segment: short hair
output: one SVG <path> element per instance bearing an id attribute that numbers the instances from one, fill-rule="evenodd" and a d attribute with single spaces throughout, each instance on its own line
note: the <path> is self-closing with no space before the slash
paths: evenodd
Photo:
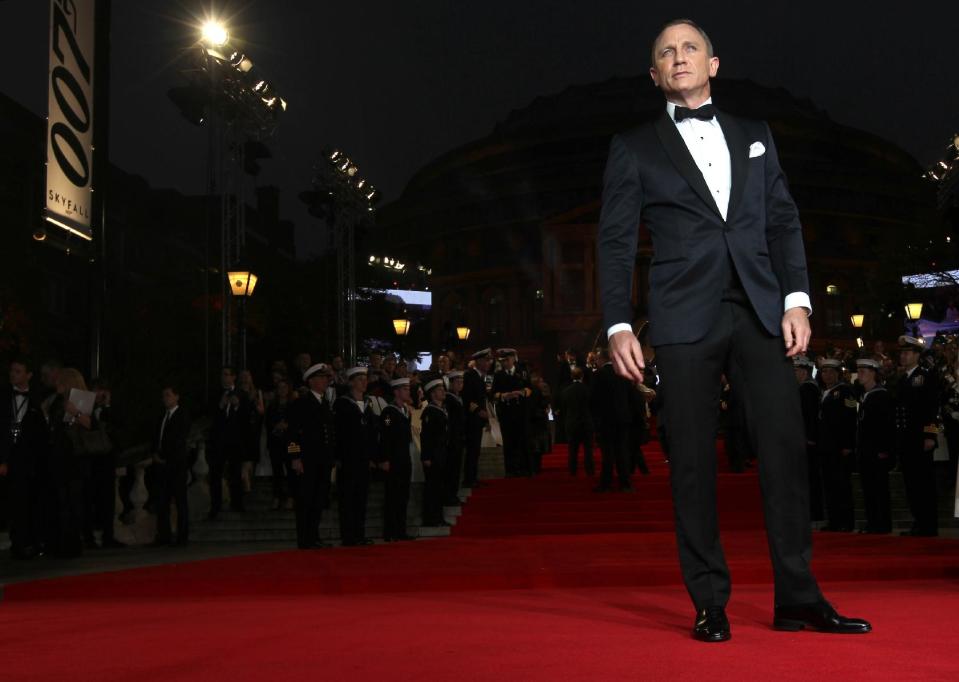
<path id="1" fill-rule="evenodd" d="M 178 386 L 175 382 L 168 382 L 163 383 L 161 390 L 161 394 L 164 391 L 169 390 L 175 395 L 179 397 L 181 393 Z"/>
<path id="2" fill-rule="evenodd" d="M 572 380 L 580 380 L 584 377 L 583 369 L 577 366 L 572 368 L 570 372 Z"/>
<path id="3" fill-rule="evenodd" d="M 9 365 L 17 364 L 25 368 L 28 373 L 32 373 L 33 369 L 33 364 L 31 360 L 23 356 L 15 356 L 10 360 Z"/>
<path id="4" fill-rule="evenodd" d="M 706 45 L 707 53 L 710 58 L 714 56 L 714 52 L 713 43 L 702 27 L 692 20 L 684 18 L 677 18 L 668 22 L 661 27 L 654 38 L 651 45 L 651 65 L 655 65 L 656 61 L 656 47 L 659 39 L 666 30 L 672 27 L 682 25 L 687 25 L 696 30 L 702 37 Z"/>

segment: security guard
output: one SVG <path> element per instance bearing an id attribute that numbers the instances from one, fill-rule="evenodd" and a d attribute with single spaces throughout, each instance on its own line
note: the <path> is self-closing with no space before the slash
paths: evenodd
<path id="1" fill-rule="evenodd" d="M 449 526 L 443 515 L 443 501 L 444 469 L 448 455 L 450 434 L 449 419 L 445 404 L 446 394 L 444 383 L 440 376 L 428 381 L 423 387 L 428 401 L 421 415 L 421 458 L 425 479 L 423 498 L 422 522 L 424 526 Z"/>
<path id="2" fill-rule="evenodd" d="M 823 529 L 827 531 L 850 532 L 854 530 L 855 521 L 851 478 L 853 469 L 858 403 L 850 386 L 842 381 L 842 363 L 837 359 L 828 358 L 821 361 L 820 369 L 825 388 L 820 403 L 817 431 L 818 438 L 817 446 L 823 470 L 828 525 Z"/>
<path id="3" fill-rule="evenodd" d="M 386 472 L 384 511 L 384 540 L 388 542 L 414 539 L 407 532 L 406 524 L 412 469 L 410 450 L 412 439 L 410 405 L 410 383 L 408 378 L 400 378 L 390 382 L 393 401 L 383 409 L 380 420 L 381 448 L 385 460 L 382 466 Z"/>
<path id="4" fill-rule="evenodd" d="M 342 545 L 347 546 L 373 544 L 365 535 L 365 528 L 368 488 L 371 470 L 375 467 L 379 457 L 377 420 L 370 398 L 366 396 L 368 375 L 366 367 L 354 367 L 347 370 L 348 392 L 337 398 L 333 405 L 336 428 L 337 485 L 339 517 Z"/>
<path id="5" fill-rule="evenodd" d="M 812 372 L 815 366 L 809 358 L 802 354 L 793 358 L 795 376 L 799 386 L 800 402 L 805 430 L 810 496 L 810 513 L 811 521 L 821 521 L 825 519 L 823 504 L 823 483 L 822 466 L 818 452 L 816 435 L 821 394 L 820 388 L 812 377 Z"/>
<path id="6" fill-rule="evenodd" d="M 937 391 L 930 374 L 918 364 L 925 345 L 923 340 L 904 335 L 899 337 L 899 349 L 900 363 L 904 371 L 897 385 L 896 398 L 896 414 L 898 455 L 910 509 L 914 520 L 911 529 L 902 535 L 933 536 L 938 535 L 938 514 L 933 454 L 937 444 L 938 429 L 936 421 L 937 409 Z"/>
<path id="7" fill-rule="evenodd" d="M 527 432 L 527 423 L 528 419 L 527 400 L 531 394 L 531 386 L 525 371 L 517 367 L 517 351 L 511 348 L 504 348 L 499 351 L 498 356 L 502 367 L 494 376 L 492 392 L 496 405 L 496 413 L 500 423 L 503 441 L 503 455 L 507 476 L 527 476 L 532 474 L 531 463 L 528 455 Z"/>
<path id="8" fill-rule="evenodd" d="M 444 495 L 444 506 L 460 506 L 462 503 L 458 496 L 462 470 L 466 433 L 466 410 L 462 397 L 464 371 L 455 370 L 448 373 L 445 377 L 447 384 L 447 392 L 445 404 L 449 418 L 450 434 L 445 474 Z"/>
<path id="9" fill-rule="evenodd" d="M 894 403 L 891 394 L 877 382 L 881 368 L 879 362 L 871 358 L 857 359 L 858 380 L 864 392 L 860 400 L 857 435 L 857 458 L 865 504 L 866 526 L 864 532 L 874 534 L 889 534 L 892 529 L 890 496 L 888 474 L 893 462 L 893 448 L 895 441 Z"/>
<path id="10" fill-rule="evenodd" d="M 491 348 L 485 348 L 471 355 L 473 367 L 464 373 L 462 397 L 466 411 L 465 440 L 466 455 L 464 464 L 463 487 L 470 488 L 480 485 L 478 478 L 478 464 L 480 456 L 483 432 L 488 422 L 486 377 L 491 363 L 492 353 Z"/>
<path id="11" fill-rule="evenodd" d="M 318 538 L 318 527 L 322 509 L 328 506 L 331 476 L 335 457 L 335 427 L 331 404 L 327 396 L 327 390 L 333 378 L 332 370 L 325 363 L 311 365 L 302 375 L 307 387 L 306 395 L 292 403 L 290 409 L 288 434 L 290 441 L 288 448 L 291 468 L 296 473 L 295 505 L 297 540 L 297 548 L 306 550 L 327 547 Z"/>

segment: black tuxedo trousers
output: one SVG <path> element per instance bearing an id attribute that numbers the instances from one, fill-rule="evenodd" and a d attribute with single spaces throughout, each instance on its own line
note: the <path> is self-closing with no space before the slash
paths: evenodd
<path id="1" fill-rule="evenodd" d="M 810 569 L 811 545 L 805 437 L 792 365 L 786 357 L 782 338 L 768 333 L 741 290 L 726 290 L 716 322 L 704 338 L 693 343 L 660 345 L 656 349 L 657 364 L 668 395 L 663 404 L 666 422 L 679 554 L 685 584 L 697 609 L 726 605 L 731 591 L 730 574 L 720 542 L 716 499 L 717 461 L 715 445 L 722 373 L 726 372 L 736 392 L 744 398 L 751 443 L 758 456 L 768 542 L 774 570 L 776 604 L 791 605 L 815 602 L 822 598 Z"/>

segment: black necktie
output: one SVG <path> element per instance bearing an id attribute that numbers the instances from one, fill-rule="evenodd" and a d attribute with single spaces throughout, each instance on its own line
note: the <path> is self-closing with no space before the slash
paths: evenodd
<path id="1" fill-rule="evenodd" d="M 674 113 L 674 120 L 677 123 L 689 118 L 694 118 L 702 120 L 710 120 L 715 118 L 717 112 L 713 104 L 707 104 L 695 109 L 691 109 L 676 105 Z"/>

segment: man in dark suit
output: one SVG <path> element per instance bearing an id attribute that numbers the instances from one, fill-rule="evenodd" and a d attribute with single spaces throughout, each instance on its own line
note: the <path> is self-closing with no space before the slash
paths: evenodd
<path id="1" fill-rule="evenodd" d="M 866 527 L 864 532 L 874 534 L 888 534 L 892 530 L 891 507 L 889 484 L 889 472 L 894 462 L 894 449 L 896 440 L 895 407 L 891 393 L 878 382 L 881 365 L 874 358 L 862 358 L 857 360 L 858 380 L 865 391 L 860 399 L 856 444 L 858 463 L 866 513 Z"/>
<path id="2" fill-rule="evenodd" d="M 287 432 L 289 439 L 290 467 L 296 476 L 295 504 L 297 543 L 298 549 L 309 550 L 328 547 L 318 539 L 318 529 L 322 509 L 327 506 L 335 457 L 335 426 L 331 403 L 326 390 L 334 379 L 333 370 L 323 363 L 309 366 L 301 376 L 307 388 L 306 394 L 292 403 L 289 412 L 289 427 Z"/>
<path id="3" fill-rule="evenodd" d="M 562 391 L 559 410 L 565 428 L 568 445 L 569 471 L 574 477 L 577 473 L 579 448 L 583 447 L 583 468 L 588 476 L 594 476 L 593 440 L 594 424 L 590 408 L 590 390 L 583 382 L 583 368 L 574 366 L 570 371 L 571 383 Z"/>
<path id="4" fill-rule="evenodd" d="M 517 366 L 517 352 L 511 348 L 499 349 L 498 356 L 503 367 L 494 374 L 492 391 L 496 406 L 496 415 L 499 420 L 502 434 L 504 462 L 507 476 L 529 476 L 532 471 L 527 440 L 528 428 L 528 399 L 532 393 L 528 376 L 524 369 Z"/>
<path id="5" fill-rule="evenodd" d="M 180 399 L 179 390 L 171 385 L 162 389 L 162 400 L 165 410 L 156 430 L 154 467 L 155 471 L 154 479 L 157 487 L 157 531 L 154 545 L 171 545 L 170 503 L 174 501 L 177 511 L 177 524 L 176 545 L 187 545 L 189 538 L 189 518 L 187 488 L 187 479 L 189 460 L 187 441 L 191 425 L 189 414 L 179 404 Z"/>
<path id="6" fill-rule="evenodd" d="M 49 436 L 39 397 L 31 388 L 32 373 L 28 360 L 16 359 L 9 364 L 10 387 L 0 395 L 0 477 L 7 478 L 10 501 L 10 526 L 11 556 L 16 559 L 30 559 L 43 554 L 42 523 L 42 485 L 46 470 L 46 459 Z"/>
<path id="7" fill-rule="evenodd" d="M 852 486 L 852 475 L 855 453 L 857 401 L 851 387 L 842 380 L 842 364 L 838 359 L 826 358 L 821 361 L 821 374 L 824 390 L 821 396 L 817 424 L 817 447 L 822 468 L 828 524 L 823 530 L 839 532 L 853 532 L 855 519 Z"/>
<path id="8" fill-rule="evenodd" d="M 221 369 L 221 383 L 222 391 L 217 403 L 213 406 L 207 453 L 211 504 L 209 519 L 214 521 L 222 507 L 222 482 L 225 471 L 228 476 L 231 499 L 231 508 L 238 511 L 243 511 L 242 497 L 243 493 L 240 471 L 244 455 L 244 425 L 249 424 L 249 411 L 252 407 L 244 394 L 236 389 L 236 370 L 230 366 Z"/>
<path id="9" fill-rule="evenodd" d="M 811 543 L 802 421 L 789 358 L 804 351 L 810 338 L 808 282 L 800 221 L 779 162 L 768 125 L 732 116 L 713 107 L 709 82 L 720 66 L 707 34 L 693 22 L 685 19 L 668 22 L 652 43 L 650 76 L 666 97 L 666 107 L 656 120 L 613 138 L 604 179 L 603 205 L 597 242 L 599 282 L 611 354 L 617 373 L 641 383 L 644 357 L 631 328 L 633 277 L 640 221 L 649 229 L 653 245 L 649 298 L 650 339 L 670 397 L 665 403 L 679 554 L 684 580 L 697 612 L 693 636 L 702 641 L 726 641 L 731 635 L 725 608 L 730 592 L 730 576 L 720 543 L 716 509 L 716 472 L 715 437 L 721 374 L 727 370 L 747 404 L 753 440 L 764 461 L 760 468 L 769 541 L 775 577 L 775 628 L 797 630 L 808 626 L 830 632 L 868 632 L 869 623 L 841 617 L 824 599 L 810 569 Z"/>
<path id="10" fill-rule="evenodd" d="M 490 347 L 474 353 L 471 357 L 474 366 L 464 373 L 464 383 L 462 396 L 466 412 L 465 455 L 463 487 L 470 488 L 478 486 L 478 464 L 480 456 L 483 433 L 488 421 L 486 376 L 489 370 L 492 353 Z"/>
<path id="11" fill-rule="evenodd" d="M 628 380 L 616 374 L 605 350 L 596 350 L 596 356 L 600 367 L 595 374 L 591 388 L 590 399 L 591 412 L 601 453 L 601 471 L 599 485 L 595 488 L 595 492 L 608 492 L 612 489 L 614 467 L 617 473 L 620 490 L 627 492 L 632 490 L 628 460 L 629 437 L 634 415 L 634 404 L 629 392 L 634 389 Z"/>

